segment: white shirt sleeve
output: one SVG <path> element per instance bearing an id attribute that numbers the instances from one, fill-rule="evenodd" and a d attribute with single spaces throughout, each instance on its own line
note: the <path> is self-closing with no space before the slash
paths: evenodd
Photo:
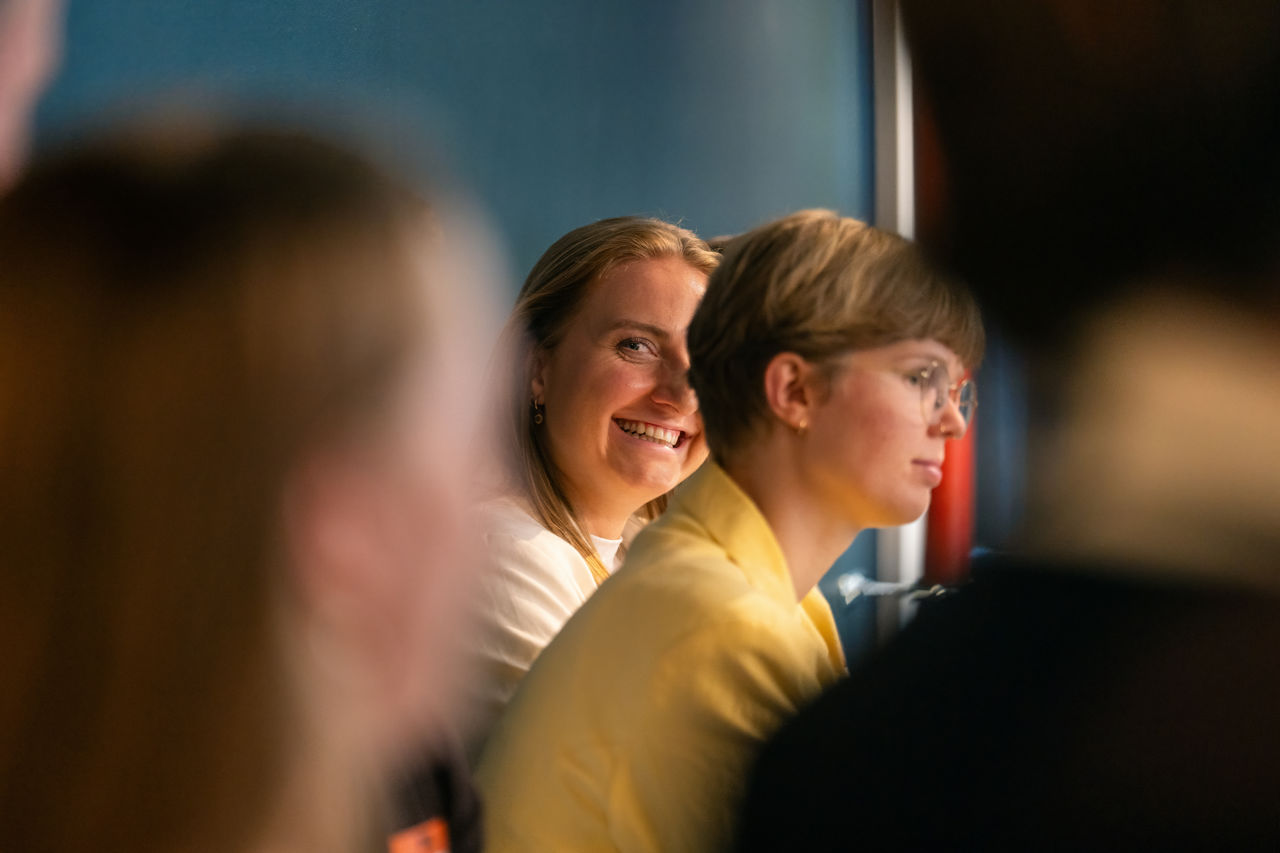
<path id="1" fill-rule="evenodd" d="M 542 527 L 525 511 L 507 500 L 486 505 L 482 510 L 485 546 L 483 577 L 479 578 L 476 684 L 468 741 L 474 755 L 538 655 L 597 587 L 586 561 L 569 543 Z"/>

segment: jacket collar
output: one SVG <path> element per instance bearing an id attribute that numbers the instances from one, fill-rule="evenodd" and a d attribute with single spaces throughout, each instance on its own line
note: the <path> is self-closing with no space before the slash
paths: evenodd
<path id="1" fill-rule="evenodd" d="M 752 500 L 718 464 L 709 458 L 698 470 L 676 489 L 666 515 L 678 514 L 690 519 L 703 528 L 711 539 L 724 549 L 729 560 L 742 570 L 748 582 L 785 605 L 794 606 L 796 601 L 792 577 L 779 543 L 766 520 Z"/>

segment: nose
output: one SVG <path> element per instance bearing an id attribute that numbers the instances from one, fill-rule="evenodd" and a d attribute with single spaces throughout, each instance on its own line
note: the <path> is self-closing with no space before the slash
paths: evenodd
<path id="1" fill-rule="evenodd" d="M 661 370 L 651 396 L 656 402 L 669 406 L 681 414 L 693 414 L 698 409 L 696 397 L 688 379 L 688 361 L 683 359 L 682 363 L 676 364 L 667 363 Z"/>
<path id="2" fill-rule="evenodd" d="M 957 401 L 953 398 L 949 398 L 942 412 L 938 423 L 931 427 L 931 432 L 949 440 L 962 438 L 967 433 L 967 425 L 960 411 Z"/>

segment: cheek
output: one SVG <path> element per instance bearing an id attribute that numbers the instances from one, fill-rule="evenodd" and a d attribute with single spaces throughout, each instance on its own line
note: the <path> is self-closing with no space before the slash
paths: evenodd
<path id="1" fill-rule="evenodd" d="M 847 426 L 849 436 L 853 446 L 864 464 L 876 467 L 876 463 L 888 462 L 896 456 L 896 447 L 902 442 L 903 426 L 901 422 L 893 413 L 884 411 L 883 408 L 867 407 L 860 410 Z"/>
<path id="2" fill-rule="evenodd" d="M 589 394 L 599 403 L 605 414 L 613 414 L 616 410 L 645 396 L 652 390 L 655 384 L 653 370 L 647 366 L 615 362 L 602 366 L 593 372 L 586 384 Z"/>
<path id="3" fill-rule="evenodd" d="M 395 622 L 395 632 L 403 641 L 386 653 L 399 674 L 400 700 L 407 714 L 406 725 L 410 732 L 428 730 L 451 713 L 452 704 L 461 693 L 461 674 L 458 665 L 471 632 L 468 604 L 473 598 L 478 537 L 472 531 L 470 513 L 466 512 L 466 475 L 455 460 L 464 454 L 436 454 L 403 488 L 395 528 L 399 582 L 386 606 L 387 622 Z"/>
<path id="4" fill-rule="evenodd" d="M 562 417 L 554 417 L 556 432 L 576 433 L 597 431 L 629 404 L 644 396 L 654 384 L 652 374 L 640 366 L 615 363 L 585 365 L 571 374 L 554 377 L 555 387 L 548 385 L 547 401 L 549 407 L 554 407 Z"/>
<path id="5" fill-rule="evenodd" d="M 843 418 L 837 418 L 832 441 L 839 449 L 841 474 L 874 502 L 892 500 L 894 495 L 910 483 L 911 459 L 915 456 L 913 439 L 922 429 L 894 401 L 865 396 L 861 405 L 846 407 Z"/>
<path id="6" fill-rule="evenodd" d="M 478 538 L 472 529 L 470 485 L 481 444 L 476 434 L 476 411 L 466 405 L 468 386 L 435 386 L 439 392 L 425 395 L 410 405 L 397 433 L 388 474 L 393 480 L 384 513 L 386 558 L 395 568 L 394 582 L 388 585 L 384 606 L 386 629 L 397 641 L 386 650 L 387 665 L 397 678 L 398 703 L 408 716 L 405 722 L 411 731 L 439 719 L 459 692 L 456 665 L 469 630 L 467 603 L 472 599 Z M 450 417 L 441 417 L 437 399 L 460 401 Z"/>

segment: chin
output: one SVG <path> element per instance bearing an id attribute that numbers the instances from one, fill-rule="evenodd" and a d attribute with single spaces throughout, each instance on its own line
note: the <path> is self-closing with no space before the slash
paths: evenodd
<path id="1" fill-rule="evenodd" d="M 869 526 L 880 527 L 897 527 L 913 523 L 924 516 L 930 505 L 930 501 L 927 497 L 924 501 L 912 501 L 884 507 L 882 516 L 885 520 L 881 523 Z"/>
<path id="2" fill-rule="evenodd" d="M 671 491 L 681 481 L 679 478 L 660 482 L 648 483 L 642 492 L 648 496 L 644 498 L 641 505 L 645 504 Z"/>
<path id="3" fill-rule="evenodd" d="M 930 506 L 931 501 L 925 500 L 922 504 L 918 504 L 906 514 L 907 518 L 901 524 L 907 524 L 915 522 L 924 517 Z"/>
<path id="4" fill-rule="evenodd" d="M 637 510 L 652 500 L 669 491 L 679 480 L 666 475 L 627 472 L 618 474 L 618 488 L 624 493 L 631 496 L 631 500 Z"/>
<path id="5" fill-rule="evenodd" d="M 692 475 L 709 457 L 709 451 L 704 444 L 690 450 L 683 463 L 681 469 L 681 481 Z"/>

